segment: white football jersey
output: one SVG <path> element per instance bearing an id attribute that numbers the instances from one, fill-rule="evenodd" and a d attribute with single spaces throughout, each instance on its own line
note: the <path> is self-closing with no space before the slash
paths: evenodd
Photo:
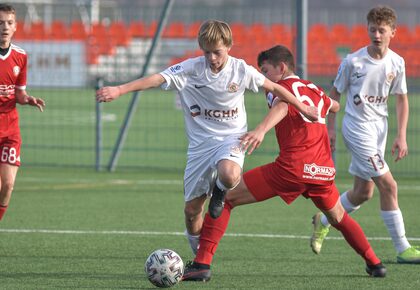
<path id="1" fill-rule="evenodd" d="M 390 94 L 407 94 L 407 89 L 404 59 L 390 49 L 388 51 L 384 58 L 380 60 L 374 59 L 368 55 L 367 47 L 363 47 L 357 51 L 347 56 L 340 65 L 334 84 L 340 94 L 347 91 L 347 98 L 345 110 L 346 113 L 359 121 L 369 121 L 378 120 L 388 116 L 388 112 L 387 101 Z"/>
<path id="2" fill-rule="evenodd" d="M 221 138 L 232 135 L 241 134 L 247 131 L 247 119 L 244 100 L 244 95 L 246 88 L 258 93 L 258 88 L 264 84 L 265 77 L 253 67 L 246 64 L 245 61 L 229 56 L 226 65 L 220 72 L 216 74 L 212 72 L 204 56 L 191 58 L 170 67 L 160 74 L 167 80 L 161 87 L 166 90 L 171 89 L 177 90 L 180 96 L 183 109 L 187 135 L 190 149 L 197 148 L 209 138 Z"/>

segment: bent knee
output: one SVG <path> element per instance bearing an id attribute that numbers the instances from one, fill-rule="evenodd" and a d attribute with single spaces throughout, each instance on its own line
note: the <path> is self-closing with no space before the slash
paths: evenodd
<path id="1" fill-rule="evenodd" d="M 218 168 L 218 178 L 219 180 L 226 188 L 231 189 L 235 187 L 239 182 L 241 178 L 242 170 L 242 168 L 237 164 L 232 161 L 228 160 L 224 160 L 219 163 Z"/>
<path id="2" fill-rule="evenodd" d="M 345 209 L 340 206 L 341 207 L 337 209 L 329 212 L 324 212 L 325 216 L 326 214 L 327 219 L 331 225 L 335 225 L 340 223 L 344 216 Z"/>
<path id="3" fill-rule="evenodd" d="M 219 176 L 219 179 L 220 181 L 226 188 L 231 189 L 232 189 L 238 185 L 240 181 L 241 176 L 240 172 L 238 173 L 234 173 L 227 175 L 223 176 Z"/>
<path id="4" fill-rule="evenodd" d="M 368 189 L 363 189 L 365 190 L 361 190 L 355 191 L 355 195 L 356 194 L 358 200 L 358 204 L 360 204 L 365 202 L 369 200 L 373 197 L 374 190 Z"/>
<path id="5" fill-rule="evenodd" d="M 340 223 L 342 219 L 342 216 L 341 218 L 335 217 L 329 217 L 327 218 L 330 224 L 332 225 L 336 225 Z"/>

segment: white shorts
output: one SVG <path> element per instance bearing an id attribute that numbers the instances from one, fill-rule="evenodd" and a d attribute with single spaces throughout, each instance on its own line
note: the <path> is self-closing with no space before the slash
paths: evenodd
<path id="1" fill-rule="evenodd" d="M 353 175 L 369 181 L 374 177 L 381 176 L 390 170 L 384 158 L 386 145 L 388 126 L 386 117 L 381 120 L 362 123 L 359 121 L 354 119 L 346 114 L 343 119 L 342 134 L 345 144 L 351 154 L 351 162 L 349 168 L 349 172 Z"/>
<path id="2" fill-rule="evenodd" d="M 217 165 L 219 161 L 225 159 L 235 161 L 242 169 L 244 161 L 244 153 L 240 146 L 239 136 L 231 136 L 218 139 L 219 140 L 209 139 L 205 144 L 205 152 L 199 150 L 194 153 L 188 152 L 187 161 L 184 177 L 184 198 L 186 202 L 205 194 L 210 197 L 217 177 Z"/>

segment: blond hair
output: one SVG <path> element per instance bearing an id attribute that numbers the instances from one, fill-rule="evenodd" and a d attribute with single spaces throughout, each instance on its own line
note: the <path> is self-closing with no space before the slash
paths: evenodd
<path id="1" fill-rule="evenodd" d="M 215 20 L 208 20 L 202 24 L 199 30 L 198 35 L 198 43 L 201 49 L 208 49 L 215 46 L 219 44 L 220 40 L 226 47 L 231 47 L 233 43 L 232 30 L 226 22 Z"/>
<path id="2" fill-rule="evenodd" d="M 396 25 L 397 17 L 395 12 L 391 7 L 387 6 L 378 6 L 373 8 L 372 8 L 367 15 L 367 20 L 368 24 L 370 23 L 379 24 L 384 23 L 394 29 L 396 28 Z"/>

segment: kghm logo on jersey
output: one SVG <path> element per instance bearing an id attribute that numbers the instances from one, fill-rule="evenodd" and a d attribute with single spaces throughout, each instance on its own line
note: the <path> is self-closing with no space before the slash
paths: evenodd
<path id="1" fill-rule="evenodd" d="M 360 105 L 362 102 L 362 101 L 359 94 L 357 94 L 353 96 L 353 101 L 356 106 Z"/>
<path id="2" fill-rule="evenodd" d="M 365 101 L 371 104 L 383 104 L 387 102 L 388 97 L 386 96 L 374 96 L 364 95 L 363 98 Z"/>
<path id="3" fill-rule="evenodd" d="M 192 117 L 195 117 L 200 115 L 201 113 L 201 109 L 198 105 L 194 105 L 190 107 L 190 113 Z"/>
<path id="4" fill-rule="evenodd" d="M 237 118 L 239 114 L 239 108 L 223 110 L 221 109 L 206 109 L 206 107 L 203 111 L 200 106 L 196 104 L 191 106 L 190 107 L 190 113 L 192 117 L 196 117 L 202 114 L 202 111 L 205 119 L 210 120 L 221 122 L 228 121 L 232 120 Z"/>
<path id="5" fill-rule="evenodd" d="M 204 115 L 206 119 L 216 121 L 222 122 L 225 121 L 229 121 L 237 118 L 239 113 L 239 108 L 234 108 L 236 109 L 229 109 L 225 110 L 217 109 L 204 109 Z"/>
<path id="6" fill-rule="evenodd" d="M 330 180 L 334 179 L 335 173 L 336 171 L 334 167 L 320 166 L 314 163 L 310 164 L 304 164 L 304 173 L 308 174 L 310 175 L 303 175 L 304 178 L 314 179 L 323 180 Z"/>
<path id="7" fill-rule="evenodd" d="M 228 87 L 228 91 L 231 93 L 237 92 L 239 88 L 239 85 L 233 82 L 231 83 L 230 83 Z"/>

